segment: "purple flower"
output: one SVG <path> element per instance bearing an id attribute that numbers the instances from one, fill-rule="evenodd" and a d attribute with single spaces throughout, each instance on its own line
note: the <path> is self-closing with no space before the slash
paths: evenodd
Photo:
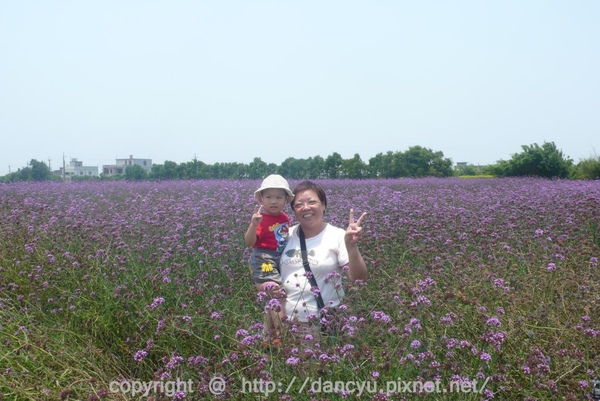
<path id="1" fill-rule="evenodd" d="M 287 365 L 293 365 L 291 366 L 297 365 L 300 360 L 300 358 L 296 357 L 291 357 L 287 359 L 286 362 Z"/>
<path id="2" fill-rule="evenodd" d="M 266 306 L 265 305 L 265 309 L 275 311 L 281 311 L 281 307 L 282 307 L 280 300 L 275 298 L 271 298 L 273 299 L 269 299 Z"/>
<path id="3" fill-rule="evenodd" d="M 156 309 L 157 307 L 165 302 L 165 299 L 162 297 L 155 297 L 153 301 L 149 306 L 151 309 Z"/>
<path id="4" fill-rule="evenodd" d="M 502 325 L 500 321 L 496 316 L 493 316 L 487 320 L 486 323 L 487 325 L 495 327 L 501 327 L 501 325 Z"/>
<path id="5" fill-rule="evenodd" d="M 186 393 L 180 390 L 177 390 L 173 396 L 173 399 L 178 400 L 182 400 L 186 398 Z"/>
<path id="6" fill-rule="evenodd" d="M 391 318 L 383 312 L 381 311 L 372 311 L 371 314 L 372 318 L 377 322 L 389 323 L 391 322 Z"/>
<path id="7" fill-rule="evenodd" d="M 139 350 L 135 353 L 134 358 L 134 360 L 138 362 L 140 362 L 149 354 L 144 350 Z"/>
<path id="8" fill-rule="evenodd" d="M 158 321 L 157 326 L 155 333 L 156 335 L 160 334 L 160 332 L 166 328 L 166 324 L 165 319 L 162 319 Z"/>

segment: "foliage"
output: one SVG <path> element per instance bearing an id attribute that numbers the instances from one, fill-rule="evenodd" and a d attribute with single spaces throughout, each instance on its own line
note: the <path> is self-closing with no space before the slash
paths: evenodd
<path id="1" fill-rule="evenodd" d="M 574 170 L 573 174 L 573 178 L 578 179 L 600 179 L 600 155 L 595 157 L 591 157 L 580 161 Z"/>
<path id="2" fill-rule="evenodd" d="M 51 172 L 49 168 L 45 163 L 32 159 L 29 164 L 31 171 L 31 179 L 34 181 L 44 181 L 49 179 L 51 175 Z"/>
<path id="3" fill-rule="evenodd" d="M 48 166 L 43 162 L 38 161 L 35 159 L 33 159 L 29 162 L 27 167 L 20 169 L 16 172 L 10 173 L 4 177 L 0 177 L 0 182 L 32 181 L 45 181 L 59 178 L 57 177 L 53 177 L 51 172 Z"/>
<path id="4" fill-rule="evenodd" d="M 549 178 L 568 178 L 571 174 L 573 163 L 571 159 L 563 155 L 562 151 L 557 148 L 554 142 L 546 142 L 541 146 L 535 143 L 532 145 L 522 145 L 522 153 L 513 154 L 509 161 L 500 160 L 496 165 L 491 168 L 494 174 L 501 177 L 516 176 L 533 176 Z"/>
<path id="5" fill-rule="evenodd" d="M 325 158 L 318 156 L 301 159 L 290 157 L 284 160 L 279 166 L 273 163 L 268 163 L 257 157 L 248 164 L 234 162 L 209 165 L 195 158 L 191 161 L 179 164 L 172 161 L 166 161 L 162 164 L 154 164 L 149 174 L 137 167 L 127 173 L 111 176 L 100 175 L 99 180 L 130 180 L 221 179 L 260 179 L 269 174 L 278 173 L 289 179 L 353 179 L 419 177 L 486 176 L 506 177 L 515 176 L 535 176 L 553 178 L 595 179 L 600 176 L 600 161 L 593 158 L 582 160 L 577 166 L 552 143 L 536 144 L 522 146 L 523 152 L 513 155 L 509 161 L 500 160 L 496 164 L 488 166 L 463 165 L 452 169 L 452 160 L 444 157 L 444 153 L 419 146 L 413 146 L 403 152 L 393 152 L 379 153 L 365 162 L 358 153 L 346 160 L 339 153 L 335 152 Z M 32 160 L 29 166 L 0 178 L 0 182 L 58 180 L 61 178 L 51 174 L 44 163 Z"/>
<path id="6" fill-rule="evenodd" d="M 408 149 L 403 155 L 407 162 L 406 176 L 421 177 L 450 177 L 453 175 L 452 166 L 452 160 L 444 157 L 443 153 L 439 151 L 435 152 L 430 149 L 417 146 L 415 146 Z"/>
<path id="7" fill-rule="evenodd" d="M 133 164 L 135 165 L 130 165 L 125 168 L 125 170 L 124 175 L 126 180 L 131 181 L 140 181 L 145 179 L 149 176 L 148 175 L 147 173 L 142 166 Z"/>
<path id="8" fill-rule="evenodd" d="M 343 160 L 341 168 L 344 173 L 344 178 L 353 179 L 359 179 L 366 178 L 368 173 L 365 165 L 358 154 L 355 154 L 353 158 L 347 160 Z"/>
<path id="9" fill-rule="evenodd" d="M 471 164 L 468 164 L 464 165 L 456 166 L 454 170 L 454 175 L 457 176 L 476 176 L 480 174 L 481 174 L 482 169 L 480 166 L 476 166 Z"/>
<path id="10" fill-rule="evenodd" d="M 427 177 L 448 177 L 453 176 L 452 163 L 451 159 L 445 158 L 442 152 L 435 152 L 429 149 L 418 146 L 414 146 L 403 152 L 388 152 L 384 155 L 380 153 L 369 160 L 369 177 L 374 178 Z"/>
<path id="11" fill-rule="evenodd" d="M 343 324 L 335 337 L 306 350 L 288 338 L 281 349 L 262 348 L 262 312 L 269 305 L 256 294 L 245 265 L 248 255 L 242 233 L 254 206 L 255 180 L 209 180 L 149 182 L 121 181 L 78 182 L 71 185 L 43 182 L 3 184 L 0 189 L 0 232 L 11 241 L 0 241 L 0 392 L 6 400 L 121 400 L 136 399 L 110 383 L 190 380 L 195 384 L 184 400 L 225 399 L 324 400 L 360 398 L 356 394 L 333 390 L 310 393 L 311 383 L 330 381 L 377 384 L 383 393 L 365 393 L 360 399 L 511 400 L 587 399 L 592 379 L 599 374 L 600 358 L 600 239 L 600 181 L 543 180 L 530 178 L 486 179 L 321 180 L 329 196 L 327 219 L 336 226 L 346 227 L 349 209 L 368 212 L 360 245 L 371 275 L 367 283 L 344 282 L 346 298 L 339 317 Z M 403 392 L 405 382 L 437 381 L 448 391 L 450 383 L 476 384 L 477 393 L 415 394 Z M 270 396 L 243 385 L 245 379 L 281 383 Z M 211 393 L 209 383 L 216 378 L 226 384 L 220 397 Z M 155 389 L 147 399 L 165 399 Z M 310 388 L 300 389 L 306 379 Z"/>

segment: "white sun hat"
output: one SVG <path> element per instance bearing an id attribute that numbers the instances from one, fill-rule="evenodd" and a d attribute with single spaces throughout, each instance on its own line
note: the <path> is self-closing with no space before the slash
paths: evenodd
<path id="1" fill-rule="evenodd" d="M 255 191 L 254 195 L 256 200 L 260 203 L 260 195 L 263 190 L 268 189 L 283 189 L 291 199 L 294 196 L 291 190 L 290 190 L 288 182 L 281 175 L 273 174 L 265 178 L 262 182 L 260 188 Z"/>

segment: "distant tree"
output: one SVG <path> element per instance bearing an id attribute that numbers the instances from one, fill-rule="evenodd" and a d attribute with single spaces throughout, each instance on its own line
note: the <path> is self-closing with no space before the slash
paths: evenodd
<path id="1" fill-rule="evenodd" d="M 176 162 L 170 161 L 168 161 L 168 160 L 164 162 L 161 179 L 172 180 L 170 179 L 175 179 L 179 178 L 178 166 Z"/>
<path id="2" fill-rule="evenodd" d="M 587 159 L 581 160 L 576 166 L 573 172 L 573 178 L 578 179 L 600 179 L 600 155 L 595 157 L 591 157 Z"/>
<path id="3" fill-rule="evenodd" d="M 15 172 L 12 172 L 0 178 L 0 182 L 10 182 L 25 181 L 29 181 L 31 178 L 31 169 L 30 167 L 27 167 L 19 169 Z"/>
<path id="4" fill-rule="evenodd" d="M 320 156 L 316 156 L 314 157 L 309 157 L 306 161 L 306 166 L 307 178 L 314 179 L 321 179 L 326 177 L 325 172 L 325 160 Z"/>
<path id="5" fill-rule="evenodd" d="M 325 159 L 325 163 L 326 177 L 332 179 L 339 178 L 340 176 L 341 169 L 343 162 L 342 156 L 339 153 L 335 152 L 330 155 Z"/>
<path id="6" fill-rule="evenodd" d="M 21 168 L 0 178 L 0 182 L 34 181 L 60 180 L 60 177 L 53 175 L 49 168 L 45 163 L 37 161 L 36 159 L 32 159 L 28 164 L 27 167 Z"/>
<path id="7" fill-rule="evenodd" d="M 360 179 L 364 178 L 367 174 L 367 167 L 360 158 L 359 154 L 355 154 L 353 158 L 342 161 L 341 176 L 346 178 L 353 179 Z"/>
<path id="8" fill-rule="evenodd" d="M 280 174 L 279 171 L 279 167 L 277 164 L 273 163 L 268 163 L 266 169 L 267 175 L 270 174 Z"/>
<path id="9" fill-rule="evenodd" d="M 478 175 L 480 171 L 480 167 L 471 164 L 467 164 L 465 165 L 457 166 L 454 170 L 454 175 L 459 176 L 474 176 Z"/>
<path id="10" fill-rule="evenodd" d="M 368 176 L 371 178 L 375 178 L 382 177 L 383 163 L 383 155 L 382 153 L 378 153 L 373 157 L 368 160 L 368 164 L 367 168 L 368 172 Z"/>
<path id="11" fill-rule="evenodd" d="M 164 168 L 164 166 L 160 164 L 153 164 L 153 165 L 149 174 L 149 178 L 156 180 L 158 180 L 162 179 L 163 172 Z"/>
<path id="12" fill-rule="evenodd" d="M 248 178 L 253 179 L 258 179 L 263 178 L 269 175 L 268 170 L 268 164 L 261 160 L 261 158 L 256 157 L 248 166 Z"/>
<path id="13" fill-rule="evenodd" d="M 186 178 L 196 179 L 209 178 L 209 171 L 208 166 L 205 162 L 199 161 L 194 155 L 194 159 L 190 162 L 187 163 L 187 171 Z"/>
<path id="14" fill-rule="evenodd" d="M 448 158 L 444 158 L 443 152 L 439 151 L 437 152 L 433 152 L 433 157 L 430 164 L 430 168 L 428 176 L 435 177 L 450 177 L 454 175 L 453 168 L 452 169 L 453 164 L 452 159 Z"/>
<path id="15" fill-rule="evenodd" d="M 385 154 L 381 153 L 376 154 L 376 156 L 369 159 L 368 167 L 368 171 L 369 177 L 374 178 L 384 178 L 399 177 L 399 172 L 394 171 L 396 164 L 394 161 L 397 155 L 398 154 L 391 151 L 389 151 Z"/>
<path id="16" fill-rule="evenodd" d="M 279 173 L 283 176 L 288 179 L 299 179 L 306 178 L 304 175 L 304 169 L 306 165 L 306 161 L 302 159 L 298 159 L 290 157 L 283 161 L 279 169 Z"/>
<path id="17" fill-rule="evenodd" d="M 489 175 L 497 177 L 505 177 L 510 176 L 510 172 L 508 170 L 508 162 L 506 161 L 500 160 L 495 163 L 483 166 L 481 169 L 481 173 L 485 175 Z"/>
<path id="18" fill-rule="evenodd" d="M 182 179 L 193 179 L 196 173 L 196 169 L 197 165 L 194 165 L 194 164 L 193 160 L 189 162 L 181 163 L 177 165 L 176 170 L 176 177 Z"/>
<path id="19" fill-rule="evenodd" d="M 176 177 L 180 179 L 186 179 L 190 178 L 193 173 L 193 171 L 191 167 L 190 166 L 189 162 L 187 162 L 183 163 L 177 164 L 176 169 Z"/>
<path id="20" fill-rule="evenodd" d="M 125 179 L 129 181 L 139 181 L 144 180 L 148 178 L 148 174 L 147 173 L 143 168 L 142 166 L 135 164 L 134 165 L 130 165 L 125 168 L 124 175 Z"/>
<path id="21" fill-rule="evenodd" d="M 52 174 L 48 166 L 44 162 L 40 162 L 34 159 L 32 159 L 29 164 L 30 168 L 31 168 L 30 173 L 30 178 L 35 181 L 45 181 L 50 179 Z"/>
<path id="22" fill-rule="evenodd" d="M 31 168 L 29 167 L 24 167 L 26 168 L 19 169 L 15 174 L 15 181 L 27 181 L 31 180 Z"/>
<path id="23" fill-rule="evenodd" d="M 228 178 L 225 175 L 227 169 L 225 164 L 223 163 L 218 163 L 218 162 L 210 166 L 210 177 L 214 179 Z"/>
<path id="24" fill-rule="evenodd" d="M 554 142 L 546 142 L 540 147 L 536 142 L 532 145 L 522 145 L 522 153 L 513 154 L 509 161 L 500 160 L 491 169 L 496 176 L 536 176 L 550 178 L 566 178 L 570 176 L 573 166 L 573 161 L 569 158 L 563 155 L 562 151 L 557 148 Z"/>
<path id="25" fill-rule="evenodd" d="M 185 179 L 191 179 L 208 178 L 204 177 L 206 173 L 206 164 L 194 158 L 193 160 L 188 162 L 177 165 L 177 177 Z"/>
<path id="26" fill-rule="evenodd" d="M 412 146 L 406 151 L 401 153 L 396 161 L 399 164 L 401 177 L 448 177 L 453 175 L 452 164 L 452 160 L 443 157 L 443 153 L 439 151 L 435 152 L 430 149 L 419 146 Z"/>
<path id="27" fill-rule="evenodd" d="M 230 177 L 234 179 L 243 179 L 248 178 L 248 166 L 242 163 L 231 163 L 231 170 Z"/>
<path id="28" fill-rule="evenodd" d="M 216 163 L 210 166 L 210 177 L 214 179 L 239 179 L 248 178 L 247 165 L 240 163 Z"/>

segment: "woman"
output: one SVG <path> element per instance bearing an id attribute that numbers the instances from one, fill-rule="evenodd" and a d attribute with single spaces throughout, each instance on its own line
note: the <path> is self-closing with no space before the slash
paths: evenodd
<path id="1" fill-rule="evenodd" d="M 273 288 L 270 292 L 273 297 L 286 297 L 284 310 L 289 322 L 296 327 L 292 330 L 300 333 L 302 337 L 318 337 L 320 331 L 320 309 L 305 270 L 301 253 L 301 243 L 299 235 L 300 228 L 305 236 L 308 261 L 326 310 L 339 306 L 344 296 L 344 291 L 341 283 L 342 267 L 347 265 L 345 272 L 350 280 L 366 280 L 368 276 L 366 265 L 358 247 L 358 241 L 362 233 L 361 224 L 367 213 L 363 213 L 355 222 L 353 209 L 350 210 L 349 224 L 346 230 L 331 225 L 324 220 L 327 203 L 326 194 L 322 187 L 312 181 L 302 181 L 293 190 L 294 197 L 291 203 L 295 218 L 299 224 L 290 228 L 287 245 L 281 257 L 280 266 L 283 285 Z"/>

